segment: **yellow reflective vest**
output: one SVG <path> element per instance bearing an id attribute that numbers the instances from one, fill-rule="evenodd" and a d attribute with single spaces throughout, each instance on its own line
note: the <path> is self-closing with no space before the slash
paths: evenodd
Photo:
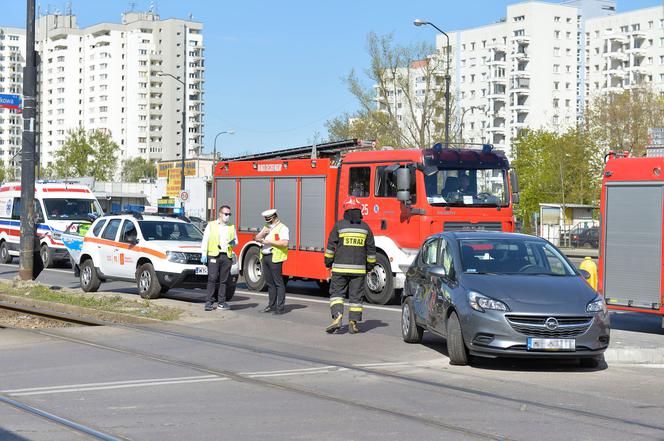
<path id="1" fill-rule="evenodd" d="M 219 227 L 219 223 L 215 220 L 208 224 L 210 228 L 209 233 L 207 251 L 208 256 L 217 256 L 220 254 Z M 232 258 L 233 254 L 233 250 L 231 244 L 236 238 L 234 225 L 228 223 L 228 247 L 226 253 L 229 258 Z"/>

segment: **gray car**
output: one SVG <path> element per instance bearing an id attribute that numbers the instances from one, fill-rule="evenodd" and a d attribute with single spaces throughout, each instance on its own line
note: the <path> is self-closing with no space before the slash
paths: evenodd
<path id="1" fill-rule="evenodd" d="M 603 298 L 583 279 L 589 275 L 584 271 L 576 270 L 555 246 L 538 237 L 511 233 L 469 231 L 444 233 L 429 237 L 422 245 L 417 256 L 407 272 L 402 301 L 402 337 L 407 343 L 420 343 L 424 330 L 446 337 L 450 364 L 466 365 L 472 356 L 503 357 L 578 358 L 584 366 L 594 367 L 599 364 L 609 344 L 610 332 L 609 316 Z"/>

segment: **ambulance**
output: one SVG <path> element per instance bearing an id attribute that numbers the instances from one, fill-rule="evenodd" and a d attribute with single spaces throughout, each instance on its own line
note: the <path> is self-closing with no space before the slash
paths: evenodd
<path id="1" fill-rule="evenodd" d="M 35 186 L 35 219 L 37 230 L 37 234 L 40 239 L 40 253 L 45 268 L 52 267 L 57 261 L 70 261 L 70 256 L 61 239 L 61 233 L 75 221 L 84 221 L 91 222 L 103 214 L 100 204 L 90 189 L 86 185 L 68 183 L 63 181 L 36 181 Z M 14 256 L 19 256 L 21 215 L 21 183 L 6 183 L 0 187 L 0 263 L 10 263 Z"/>

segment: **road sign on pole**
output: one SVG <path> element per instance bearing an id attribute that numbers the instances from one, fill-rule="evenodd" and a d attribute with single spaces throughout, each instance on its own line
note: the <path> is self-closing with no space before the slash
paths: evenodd
<path id="1" fill-rule="evenodd" d="M 186 191 L 184 190 L 180 192 L 179 197 L 182 202 L 186 202 L 189 198 L 189 193 Z"/>
<path id="2" fill-rule="evenodd" d="M 20 95 L 12 94 L 0 94 L 0 108 L 19 109 L 21 104 L 21 99 Z"/>

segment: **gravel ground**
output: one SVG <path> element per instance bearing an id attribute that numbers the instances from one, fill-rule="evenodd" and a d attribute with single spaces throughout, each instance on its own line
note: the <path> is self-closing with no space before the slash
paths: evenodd
<path id="1" fill-rule="evenodd" d="M 0 327 L 25 328 L 30 329 L 53 328 L 79 326 L 75 324 L 45 318 L 37 316 L 34 316 L 19 312 L 0 309 Z"/>

